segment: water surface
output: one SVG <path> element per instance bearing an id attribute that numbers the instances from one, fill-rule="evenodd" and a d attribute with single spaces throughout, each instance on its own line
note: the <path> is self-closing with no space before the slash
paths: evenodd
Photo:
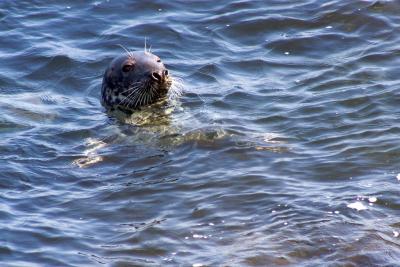
<path id="1" fill-rule="evenodd" d="M 0 3 L 0 230 L 0 260 L 2 266 L 399 266 L 400 258 L 400 174 L 400 113 L 399 109 L 400 97 L 400 3 L 396 1 L 201 1 L 6 1 Z M 108 115 L 99 103 L 102 73 L 112 58 L 123 52 L 118 43 L 135 50 L 142 50 L 146 38 L 154 53 L 161 57 L 173 75 L 184 80 L 185 94 L 158 116 L 143 112 L 138 115 L 140 126 L 124 123 Z"/>

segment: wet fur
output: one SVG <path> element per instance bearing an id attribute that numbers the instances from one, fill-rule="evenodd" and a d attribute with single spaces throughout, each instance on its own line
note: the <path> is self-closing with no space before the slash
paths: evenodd
<path id="1" fill-rule="evenodd" d="M 155 81 L 150 78 L 150 74 L 154 71 L 162 72 L 166 70 L 160 59 L 156 56 L 147 51 L 143 52 L 133 52 L 124 48 L 126 54 L 120 56 L 113 60 L 107 69 L 104 74 L 102 86 L 102 105 L 109 109 L 119 109 L 123 111 L 132 111 L 140 109 L 141 107 L 150 105 L 168 97 L 173 98 L 179 96 L 182 91 L 181 81 L 170 77 L 169 75 L 163 75 L 161 81 Z M 122 66 L 128 62 L 136 65 L 131 72 L 126 73 L 122 71 Z"/>

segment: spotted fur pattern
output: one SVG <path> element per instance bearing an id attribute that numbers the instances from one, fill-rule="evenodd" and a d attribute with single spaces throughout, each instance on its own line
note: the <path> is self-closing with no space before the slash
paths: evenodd
<path id="1" fill-rule="evenodd" d="M 129 103 L 129 98 L 127 97 L 133 98 L 130 90 L 129 89 L 130 85 L 119 82 L 111 81 L 106 77 L 107 73 L 105 73 L 105 77 L 103 78 L 102 91 L 102 105 L 112 110 L 117 109 L 124 111 L 140 110 L 141 105 L 134 105 L 134 103 Z M 165 81 L 165 82 L 159 85 L 153 85 L 155 91 L 150 101 L 145 103 L 145 105 L 153 104 L 167 95 L 168 90 L 172 83 L 170 78 Z M 143 86 L 151 86 L 149 81 L 143 81 Z M 148 91 L 151 89 L 146 89 L 142 91 Z"/>

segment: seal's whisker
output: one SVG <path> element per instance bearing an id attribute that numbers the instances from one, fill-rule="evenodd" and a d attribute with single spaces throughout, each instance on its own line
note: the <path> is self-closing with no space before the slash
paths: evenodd
<path id="1" fill-rule="evenodd" d="M 143 105 L 146 105 L 147 103 L 147 94 L 144 94 L 143 97 Z"/>
<path id="2" fill-rule="evenodd" d="M 127 96 L 122 100 L 118 103 L 118 106 L 125 106 L 130 103 L 131 99 L 130 101 L 130 97 L 134 94 L 133 93 Z M 125 103 L 125 104 L 122 103 L 126 102 Z"/>
<path id="3" fill-rule="evenodd" d="M 178 95 L 182 95 L 183 93 L 183 88 L 181 87 L 175 86 L 171 86 L 171 91 L 176 94 Z"/>
<path id="4" fill-rule="evenodd" d="M 143 96 L 143 102 L 145 106 L 148 102 L 147 103 L 148 99 L 148 94 L 149 96 L 148 91 L 148 90 L 146 87 L 146 91 L 145 89 Z"/>
<path id="5" fill-rule="evenodd" d="M 129 93 L 126 97 L 125 95 L 124 98 L 119 101 L 118 105 L 119 105 L 125 101 L 126 99 L 130 97 L 130 95 L 131 95 L 135 92 L 133 92 Z"/>
<path id="6" fill-rule="evenodd" d="M 126 52 L 129 57 L 133 58 L 133 55 L 131 51 L 126 48 L 122 45 L 120 44 L 116 44 L 119 46 Z"/>
<path id="7" fill-rule="evenodd" d="M 121 94 L 124 93 L 129 92 L 129 91 L 137 89 L 141 87 L 140 84 L 138 85 L 136 85 L 128 88 L 127 90 L 120 92 Z"/>
<path id="8" fill-rule="evenodd" d="M 181 89 L 185 88 L 184 87 L 184 83 L 182 79 L 178 78 L 179 79 L 173 78 L 172 81 L 172 86 L 177 87 Z"/>
<path id="9" fill-rule="evenodd" d="M 139 107 L 140 106 L 141 106 L 142 99 L 144 94 L 143 93 L 142 91 L 140 95 L 140 97 L 139 95 L 137 102 Z"/>
<path id="10" fill-rule="evenodd" d="M 184 85 L 183 81 L 176 81 L 174 80 L 171 85 L 175 87 L 182 88 L 183 90 Z"/>
<path id="11" fill-rule="evenodd" d="M 153 98 L 157 97 L 156 90 L 154 86 L 152 86 L 151 89 L 151 99 L 155 99 Z"/>
<path id="12" fill-rule="evenodd" d="M 146 86 L 145 94 L 144 103 L 145 104 L 149 104 L 149 99 L 150 101 L 149 96 L 150 96 L 149 92 L 151 89 L 151 84 L 150 86 Z"/>
<path id="13" fill-rule="evenodd" d="M 132 103 L 132 107 L 137 107 L 137 103 L 138 101 L 137 100 L 140 95 L 141 94 L 137 94 L 134 98 L 133 96 L 132 102 L 130 103 Z"/>
<path id="14" fill-rule="evenodd" d="M 170 89 L 168 93 L 168 98 L 171 100 L 175 99 L 179 97 L 183 94 L 183 88 L 181 87 L 179 87 L 173 84 Z"/>
<path id="15" fill-rule="evenodd" d="M 135 85 L 128 88 L 128 89 L 120 93 L 121 94 L 131 91 L 124 99 L 131 97 L 129 96 L 135 93 L 141 88 L 142 84 L 143 83 L 138 82 L 136 86 L 136 83 L 132 83 Z M 121 100 L 120 104 L 122 102 Z"/>
<path id="16" fill-rule="evenodd" d="M 138 93 L 139 94 L 136 94 L 133 101 L 134 101 L 134 107 L 140 106 L 137 104 L 140 104 L 140 101 L 143 95 L 143 89 L 146 87 L 141 87 Z"/>
<path id="17" fill-rule="evenodd" d="M 130 103 L 131 99 L 130 99 L 133 94 L 134 94 L 142 88 L 139 87 L 137 88 L 130 93 L 117 104 L 120 105 L 124 102 L 126 102 L 127 106 Z"/>
<path id="18" fill-rule="evenodd" d="M 120 91 L 121 94 L 129 91 L 137 88 L 141 87 L 141 83 L 139 83 L 139 84 L 128 88 L 128 89 L 121 92 Z"/>
<path id="19" fill-rule="evenodd" d="M 143 93 L 140 100 L 139 104 L 142 105 L 146 104 L 144 102 L 146 94 L 144 93 Z"/>
<path id="20" fill-rule="evenodd" d="M 150 95 L 148 94 L 146 94 L 145 103 L 148 104 L 150 103 Z"/>
<path id="21" fill-rule="evenodd" d="M 129 91 L 133 91 L 132 92 L 128 94 L 134 93 L 142 87 L 139 85 L 136 86 L 130 87 L 129 89 L 122 92 L 121 93 L 121 94 Z"/>
<path id="22" fill-rule="evenodd" d="M 130 97 L 129 97 L 123 106 L 123 107 L 130 108 L 128 107 L 132 105 L 133 102 L 134 104 L 133 100 L 135 97 L 135 95 L 134 95 Z"/>
<path id="23" fill-rule="evenodd" d="M 171 91 L 182 93 L 184 89 L 184 87 L 183 80 L 176 80 L 174 79 L 171 86 Z"/>
<path id="24" fill-rule="evenodd" d="M 180 86 L 184 87 L 183 86 L 184 83 L 182 79 L 178 78 L 173 78 L 172 81 L 172 83 L 176 85 Z"/>
<path id="25" fill-rule="evenodd" d="M 149 87 L 148 85 L 148 90 L 146 90 L 146 104 L 150 104 L 152 101 L 154 95 L 153 91 L 153 87 L 154 87 L 151 83 Z"/>
<path id="26" fill-rule="evenodd" d="M 128 52 L 129 51 L 132 58 L 134 58 L 133 51 L 132 50 L 128 48 Z"/>
<path id="27" fill-rule="evenodd" d="M 168 98 L 169 100 L 173 100 L 179 97 L 180 96 L 182 95 L 178 93 L 170 92 L 172 93 L 168 94 Z"/>
<path id="28" fill-rule="evenodd" d="M 136 103 L 135 103 L 137 98 L 140 94 L 141 88 L 139 88 L 136 92 L 136 94 L 131 97 L 129 101 L 129 104 L 132 104 L 133 107 L 135 107 Z"/>
<path id="29" fill-rule="evenodd" d="M 155 88 L 156 87 L 152 86 L 150 88 L 151 97 L 153 98 L 155 94 Z"/>

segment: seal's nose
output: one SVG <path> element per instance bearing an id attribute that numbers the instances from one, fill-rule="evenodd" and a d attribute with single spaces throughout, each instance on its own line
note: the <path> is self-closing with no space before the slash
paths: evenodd
<path id="1" fill-rule="evenodd" d="M 157 72 L 153 72 L 151 75 L 151 79 L 157 82 L 160 82 L 162 80 L 162 76 Z"/>

